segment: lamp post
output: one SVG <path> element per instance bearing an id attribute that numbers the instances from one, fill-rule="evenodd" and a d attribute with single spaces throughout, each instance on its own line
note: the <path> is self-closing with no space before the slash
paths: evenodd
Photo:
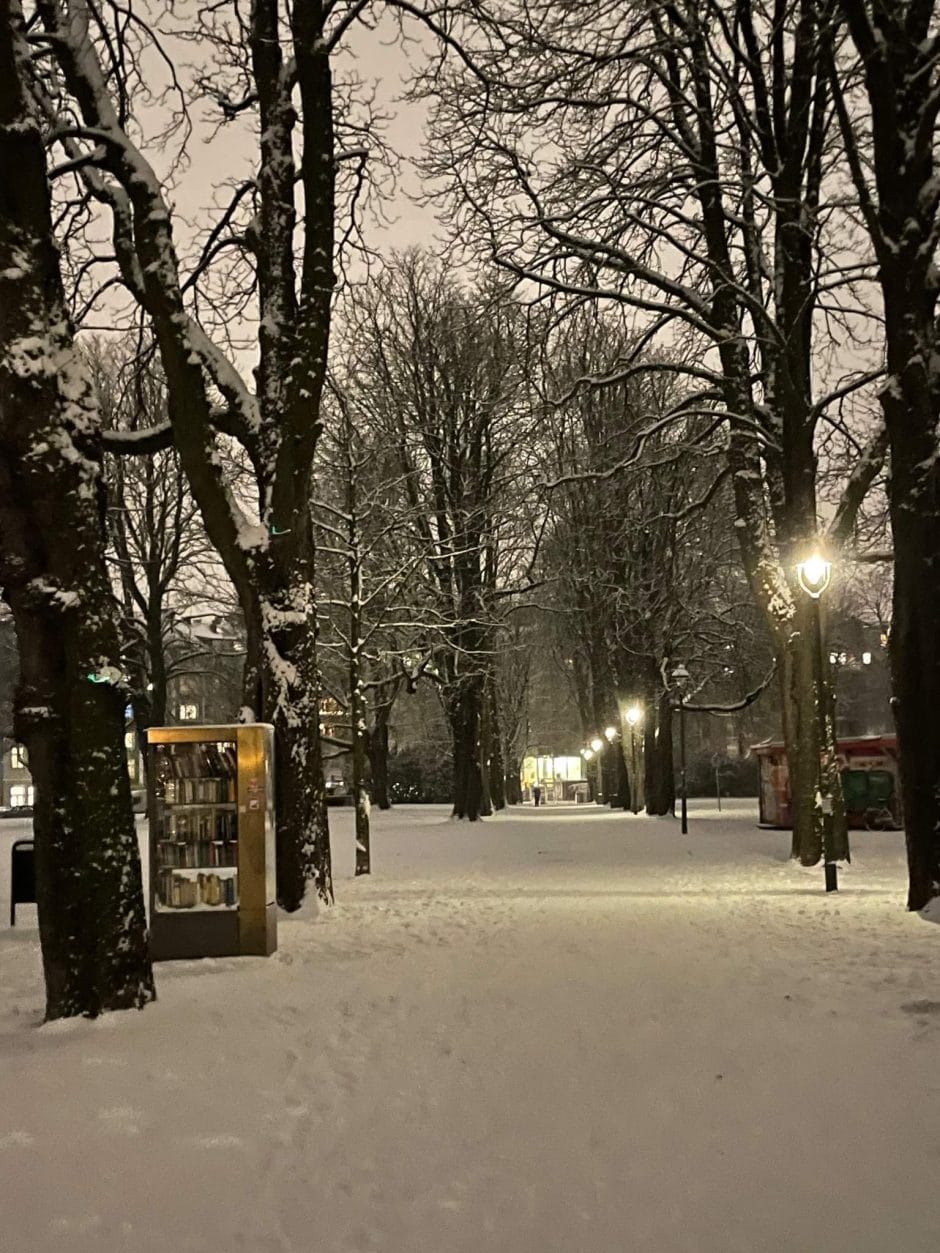
<path id="1" fill-rule="evenodd" d="M 832 564 L 817 552 L 798 563 L 796 568 L 799 586 L 811 598 L 815 642 L 817 713 L 821 741 L 817 773 L 822 823 L 822 834 L 825 887 L 826 892 L 838 891 L 837 867 L 832 858 L 833 799 L 829 785 L 829 773 L 836 749 L 830 725 L 825 688 L 824 649 L 821 610 L 821 598 L 831 582 Z M 823 753 L 828 761 L 823 765 Z"/>
<path id="2" fill-rule="evenodd" d="M 596 780 L 595 803 L 599 804 L 603 804 L 603 761 L 601 754 L 604 745 L 600 737 L 596 736 L 589 742 L 594 755 L 596 768 Z"/>
<path id="3" fill-rule="evenodd" d="M 687 798 L 686 754 L 685 721 L 685 691 L 691 676 L 684 664 L 679 663 L 673 670 L 670 676 L 671 681 L 678 694 L 678 703 L 680 727 L 680 786 L 681 808 L 681 834 L 688 834 Z"/>
<path id="4" fill-rule="evenodd" d="M 643 716 L 639 706 L 633 705 L 628 708 L 625 715 L 626 720 L 630 728 L 631 756 L 631 809 L 633 814 L 637 814 L 639 810 L 639 798 L 637 757 L 636 744 L 636 729 Z"/>
<path id="5" fill-rule="evenodd" d="M 581 749 L 581 754 L 586 764 L 586 771 L 587 767 L 595 756 L 594 751 L 589 747 Z"/>

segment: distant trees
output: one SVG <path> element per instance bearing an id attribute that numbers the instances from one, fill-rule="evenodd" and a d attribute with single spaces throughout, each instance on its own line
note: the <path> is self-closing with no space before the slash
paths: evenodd
<path id="1" fill-rule="evenodd" d="M 637 350 L 603 372 L 608 384 L 668 368 L 684 377 L 693 403 L 718 419 L 740 553 L 752 595 L 775 642 L 795 809 L 793 854 L 810 863 L 821 855 L 822 817 L 816 804 L 826 675 L 817 668 L 810 604 L 797 590 L 795 564 L 819 534 L 814 443 L 819 424 L 878 373 L 877 361 L 866 370 L 866 270 L 846 254 L 857 233 L 846 201 L 829 86 L 826 19 L 813 0 L 792 0 L 777 6 L 696 3 L 613 6 L 600 0 L 491 6 L 484 1 L 450 8 L 452 37 L 462 46 L 450 75 L 437 74 L 427 88 L 437 101 L 434 172 L 450 183 L 451 196 L 479 249 L 516 277 L 572 307 L 606 303 L 629 311 Z M 878 472 L 883 444 L 876 435 L 854 483 L 864 485 Z M 858 345 L 858 369 L 830 365 L 836 339 Z M 847 852 L 843 823 L 829 852 Z M 680 361 L 667 368 L 663 358 L 685 345 Z"/>
<path id="2" fill-rule="evenodd" d="M 136 730 L 144 749 L 148 726 L 167 724 L 169 690 L 174 678 L 207 664 L 206 650 L 195 644 L 186 624 L 238 613 L 234 593 L 209 542 L 175 448 L 167 448 L 145 455 L 129 456 L 110 454 L 104 464 L 108 519 L 109 563 L 121 610 L 122 655 L 130 689 Z M 169 425 L 166 388 L 151 344 L 124 338 L 107 342 L 98 337 L 84 344 L 84 354 L 99 398 L 105 447 L 120 453 L 127 447 L 135 450 L 140 434 Z"/>
<path id="3" fill-rule="evenodd" d="M 361 295 L 354 318 L 358 381 L 355 401 L 393 453 L 411 530 L 411 546 L 422 555 L 423 572 L 419 619 L 424 625 L 425 675 L 440 686 L 452 737 L 454 761 L 454 816 L 473 821 L 490 810 L 492 781 L 501 777 L 494 656 L 499 647 L 502 620 L 512 594 L 526 581 L 526 554 L 532 553 L 533 512 L 522 504 L 534 488 L 534 460 L 530 450 L 532 414 L 526 374 L 526 343 L 522 313 L 497 290 L 461 288 L 443 266 L 416 253 L 399 259 Z"/>
<path id="4" fill-rule="evenodd" d="M 27 749 L 36 791 L 34 823 L 40 937 L 46 988 L 46 1017 L 93 1016 L 107 1010 L 142 1007 L 155 996 L 149 957 L 139 858 L 124 748 L 124 689 L 115 605 L 106 568 L 99 414 L 88 374 L 74 343 L 54 239 L 43 130 L 31 90 L 31 56 L 22 11 L 16 0 L 2 0 L 0 7 L 0 584 L 15 621 L 20 670 L 13 715 L 15 736 Z"/>
<path id="5" fill-rule="evenodd" d="M 727 572 L 734 563 L 735 535 L 727 522 L 730 500 L 722 446 L 715 436 L 721 417 L 704 409 L 696 391 L 683 388 L 676 358 L 619 381 L 604 377 L 608 362 L 630 356 L 633 346 L 615 319 L 575 317 L 566 322 L 548 350 L 547 386 L 556 399 L 546 415 L 544 437 L 552 480 L 542 566 L 550 602 L 559 614 L 557 630 L 566 634 L 585 737 L 612 724 L 620 731 L 631 791 L 643 796 L 649 813 L 667 813 L 673 804 L 672 694 L 667 674 L 678 661 L 693 662 L 700 678 L 706 679 L 710 657 L 727 670 L 729 657 L 723 650 L 741 632 L 741 587 L 735 593 Z M 632 762 L 625 713 L 634 704 L 644 712 L 638 731 L 646 750 L 640 763 Z M 608 797 L 619 790 L 618 772 L 607 769 L 600 790 Z M 605 752 L 597 769 L 613 759 Z"/>
<path id="6" fill-rule="evenodd" d="M 351 375 L 347 381 L 331 378 L 330 403 L 325 406 L 325 430 L 319 454 L 314 513 L 320 559 L 320 610 L 325 624 L 321 653 L 329 692 L 346 710 L 331 737 L 334 747 L 347 731 L 355 808 L 356 874 L 370 872 L 370 797 L 383 809 L 391 805 L 388 784 L 388 726 L 396 698 L 409 677 L 409 659 L 425 637 L 414 598 L 416 569 L 425 552 L 413 543 L 413 511 L 405 493 L 394 447 L 364 417 L 357 398 L 361 380 Z"/>

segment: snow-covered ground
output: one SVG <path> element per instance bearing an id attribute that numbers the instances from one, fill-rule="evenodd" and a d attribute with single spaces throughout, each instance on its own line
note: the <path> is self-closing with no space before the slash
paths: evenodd
<path id="1" fill-rule="evenodd" d="M 159 966 L 159 1003 L 143 1012 L 37 1027 L 42 1003 L 34 910 L 25 910 L 15 933 L 7 929 L 8 847 L 21 824 L 0 822 L 0 1249 L 30 1253 L 134 1250 L 289 1253 L 735 1253 L 934 1253 L 940 1245 L 940 931 L 904 910 L 903 836 L 856 833 L 854 861 L 836 897 L 824 895 L 821 869 L 802 871 L 786 861 L 788 833 L 759 831 L 749 804 L 727 801 L 724 815 L 694 803 L 687 838 L 674 823 L 579 807 L 516 810 L 473 827 L 451 823 L 441 807 L 405 807 L 374 817 L 374 876 L 353 881 L 351 813 L 332 809 L 338 905 L 282 920 L 277 956 Z"/>

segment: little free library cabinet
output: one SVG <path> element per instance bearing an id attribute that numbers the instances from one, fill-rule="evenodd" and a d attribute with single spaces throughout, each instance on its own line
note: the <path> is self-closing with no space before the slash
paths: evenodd
<path id="1" fill-rule="evenodd" d="M 150 874 L 149 891 L 151 951 L 155 960 L 241 955 L 270 955 L 276 948 L 275 863 L 273 797 L 273 728 L 265 723 L 225 726 L 184 726 L 148 729 L 155 803 L 150 825 Z"/>

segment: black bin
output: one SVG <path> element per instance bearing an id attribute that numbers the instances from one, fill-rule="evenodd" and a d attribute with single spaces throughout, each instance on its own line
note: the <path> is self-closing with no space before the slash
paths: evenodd
<path id="1" fill-rule="evenodd" d="M 20 840 L 13 843 L 11 851 L 11 900 L 10 925 L 15 927 L 15 911 L 18 903 L 36 903 L 35 853 L 33 840 Z"/>

